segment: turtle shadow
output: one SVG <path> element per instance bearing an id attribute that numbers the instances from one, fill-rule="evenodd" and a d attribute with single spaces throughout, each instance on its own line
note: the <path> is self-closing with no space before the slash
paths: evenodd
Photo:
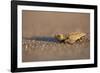
<path id="1" fill-rule="evenodd" d="M 22 38 L 25 40 L 34 40 L 39 41 L 52 42 L 59 43 L 59 41 L 53 37 L 43 36 L 34 36 L 30 38 L 24 37 Z"/>

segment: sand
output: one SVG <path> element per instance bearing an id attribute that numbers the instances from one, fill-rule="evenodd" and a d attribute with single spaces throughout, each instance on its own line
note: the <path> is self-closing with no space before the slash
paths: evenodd
<path id="1" fill-rule="evenodd" d="M 28 62 L 45 61 L 63 60 L 74 60 L 85 59 L 89 59 L 90 57 L 90 43 L 89 39 L 90 31 L 90 15 L 87 13 L 73 13 L 55 12 L 37 11 L 31 11 L 23 10 L 22 15 L 22 40 L 23 38 L 22 45 L 22 61 L 24 62 Z M 55 34 L 60 33 L 64 33 L 64 34 L 72 32 L 83 32 L 87 34 L 88 40 L 87 39 L 82 42 L 76 42 L 73 44 L 72 45 L 67 43 L 59 43 L 54 37 Z"/>

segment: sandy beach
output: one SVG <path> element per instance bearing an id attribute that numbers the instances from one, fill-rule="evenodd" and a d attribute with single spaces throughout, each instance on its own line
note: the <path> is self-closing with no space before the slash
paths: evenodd
<path id="1" fill-rule="evenodd" d="M 89 42 L 90 34 L 90 15 L 87 13 L 73 13 L 55 12 L 37 11 L 31 11 L 23 10 L 22 15 L 22 48 L 22 60 L 23 62 L 46 61 L 63 60 L 74 60 L 85 59 L 89 59 L 90 57 L 90 40 Z M 66 34 L 72 32 L 83 32 L 87 34 L 87 39 L 86 39 L 82 42 L 76 42 L 73 44 L 72 45 L 67 43 L 59 43 L 54 37 L 54 35 L 58 33 L 62 33 Z"/>

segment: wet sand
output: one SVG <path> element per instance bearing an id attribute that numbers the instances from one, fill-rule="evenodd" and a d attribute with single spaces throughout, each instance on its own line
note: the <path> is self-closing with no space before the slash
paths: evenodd
<path id="1" fill-rule="evenodd" d="M 85 59 L 89 59 L 90 57 L 90 43 L 89 39 L 90 29 L 90 15 L 87 13 L 69 13 L 55 12 L 51 12 L 33 11 L 28 11 L 24 10 L 22 14 L 22 33 L 23 37 L 22 46 L 22 61 L 25 62 L 42 61 L 60 60 L 74 60 Z M 71 32 L 76 32 L 74 31 L 78 32 L 76 31 L 87 33 L 87 35 L 88 39 L 86 39 L 82 42 L 76 42 L 73 44 L 72 45 L 67 43 L 59 43 L 54 37 L 55 34 L 58 33 L 63 33 L 65 34 Z"/>

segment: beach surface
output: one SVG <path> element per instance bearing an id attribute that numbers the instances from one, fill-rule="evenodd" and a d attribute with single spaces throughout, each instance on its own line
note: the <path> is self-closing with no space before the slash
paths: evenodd
<path id="1" fill-rule="evenodd" d="M 22 13 L 22 62 L 30 62 L 43 61 L 47 61 L 64 60 L 74 60 L 85 59 L 89 59 L 90 57 L 90 24 L 90 14 L 88 13 L 82 13 L 60 12 L 53 12 L 43 11 L 39 11 L 23 10 Z M 54 38 L 54 35 L 59 33 L 66 34 L 71 32 L 83 32 L 87 34 L 88 35 L 86 35 L 88 39 L 86 39 L 82 42 L 76 42 L 74 43 L 75 44 L 61 43 Z"/>

